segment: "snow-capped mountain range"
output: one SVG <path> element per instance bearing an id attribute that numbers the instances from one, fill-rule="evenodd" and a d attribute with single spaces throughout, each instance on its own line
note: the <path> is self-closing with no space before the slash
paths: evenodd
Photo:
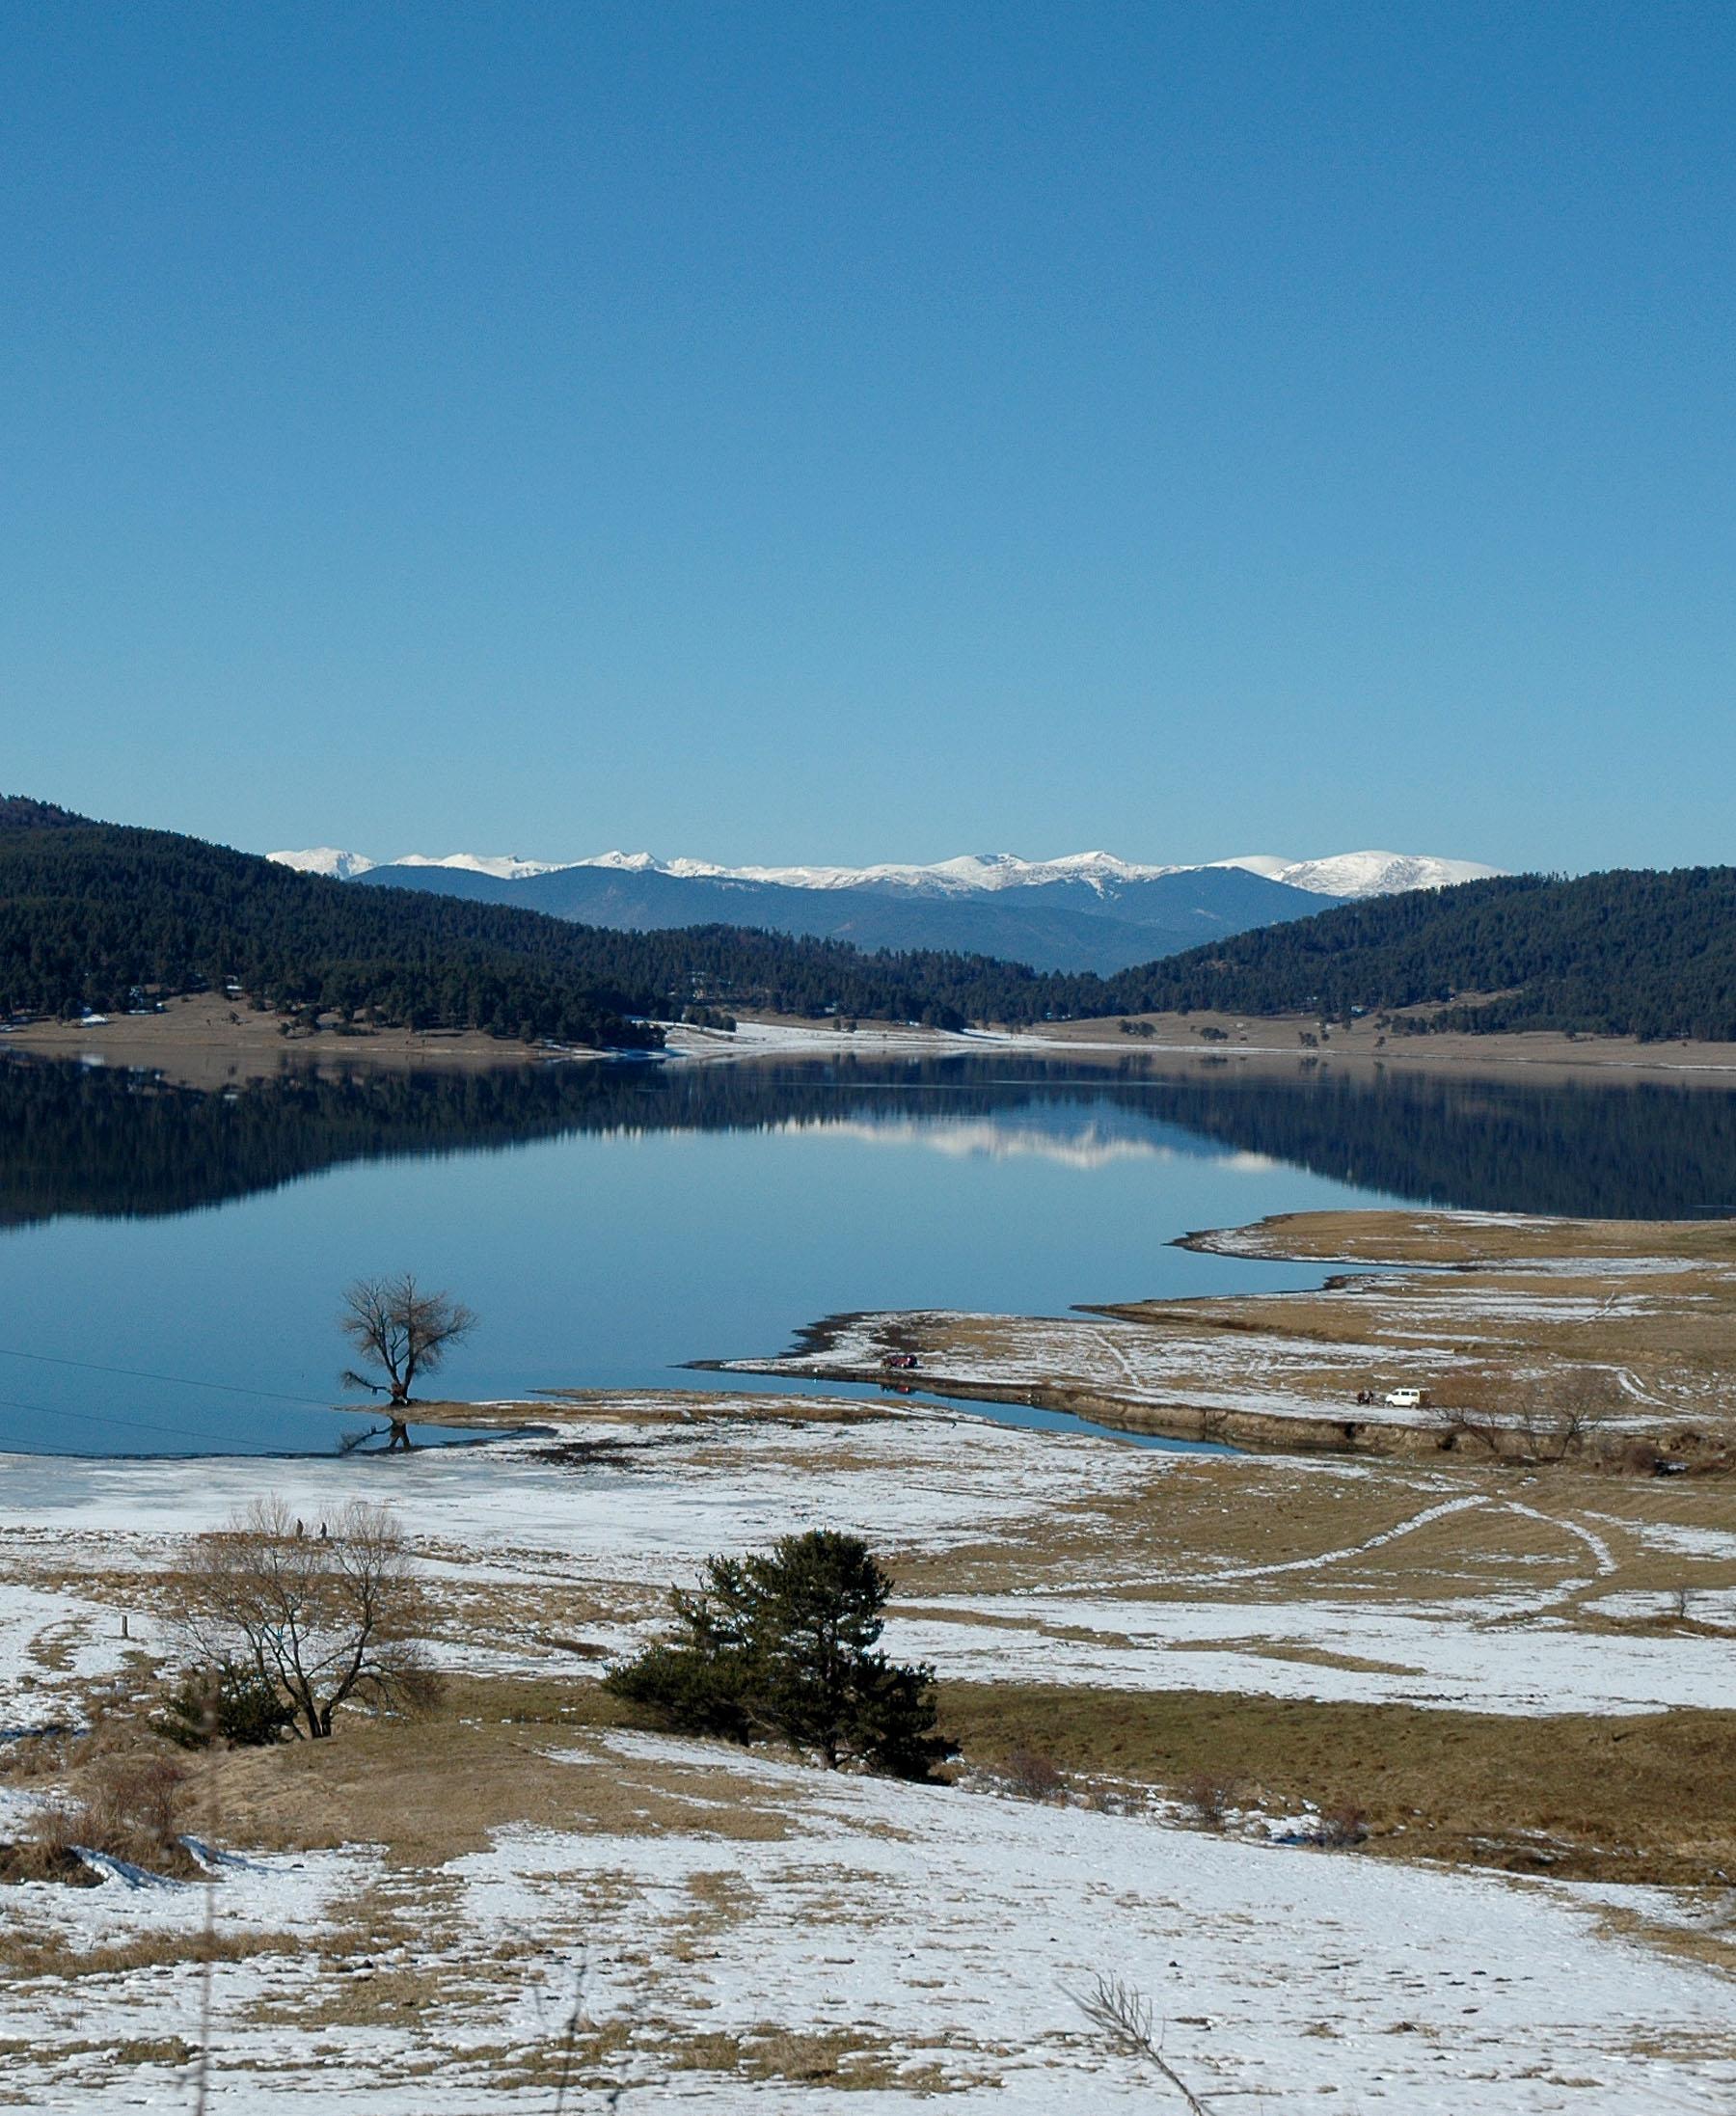
<path id="1" fill-rule="evenodd" d="M 730 867 L 689 857 L 663 860 L 650 854 L 612 851 L 573 861 L 536 861 L 508 855 L 406 854 L 388 862 L 331 847 L 270 853 L 268 858 L 291 868 L 349 881 L 381 868 L 440 868 L 510 882 L 580 868 L 818 890 L 854 889 L 944 896 L 1074 882 L 1099 893 L 1134 882 L 1216 869 L 1237 869 L 1319 896 L 1349 899 L 1443 886 L 1497 875 L 1500 870 L 1474 861 L 1368 850 L 1298 860 L 1271 855 L 1249 855 L 1197 864 L 1142 864 L 1099 850 L 1040 861 L 1009 854 L 967 855 L 929 865 L 890 863 L 860 867 L 798 865 Z"/>
<path id="2" fill-rule="evenodd" d="M 612 852 L 567 863 L 469 854 L 405 855 L 387 863 L 330 847 L 269 855 L 280 862 L 361 887 L 387 885 L 510 905 L 593 926 L 637 932 L 717 924 L 842 940 L 866 949 L 936 949 L 1023 963 L 1037 969 L 1105 974 L 1258 927 L 1317 913 L 1338 899 L 1451 883 L 1493 872 L 1470 862 L 1370 851 L 1303 862 L 1257 855 L 1197 866 L 1130 862 L 1100 851 L 1038 861 L 1004 854 L 968 855 L 927 865 L 729 867 L 692 858 L 661 860 L 648 854 Z"/>

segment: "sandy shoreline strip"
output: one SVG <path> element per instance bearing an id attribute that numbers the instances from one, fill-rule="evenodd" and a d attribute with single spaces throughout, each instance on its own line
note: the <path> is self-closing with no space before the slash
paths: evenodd
<path id="1" fill-rule="evenodd" d="M 555 1050 L 474 1032 L 386 1030 L 285 1035 L 276 1017 L 220 996 L 202 995 L 172 1001 L 163 1013 L 85 1022 L 40 1021 L 0 1032 L 0 1049 L 156 1070 L 191 1087 L 220 1086 L 327 1063 L 401 1070 L 474 1070 L 565 1062 L 738 1063 L 804 1057 L 886 1058 L 1019 1056 L 1118 1070 L 1131 1061 L 1154 1072 L 1231 1066 L 1289 1078 L 1328 1070 L 1522 1073 L 1541 1081 L 1632 1074 L 1685 1085 L 1736 1086 L 1736 1044 L 1679 1042 L 1641 1044 L 1638 1039 L 1533 1033 L 1511 1035 L 1390 1034 L 1368 1018 L 1325 1029 L 1313 1017 L 1255 1017 L 1211 1014 L 1139 1017 L 1131 1034 L 1115 1017 L 1048 1024 L 1040 1029 L 951 1032 L 870 1021 L 854 1030 L 790 1017 L 742 1017 L 734 1033 L 669 1024 L 665 1056 L 562 1047 Z"/>

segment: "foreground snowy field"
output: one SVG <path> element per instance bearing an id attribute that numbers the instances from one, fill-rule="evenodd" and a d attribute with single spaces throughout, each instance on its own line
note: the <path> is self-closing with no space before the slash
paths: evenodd
<path id="1" fill-rule="evenodd" d="M 216 1964 L 211 2031 L 216 2106 L 254 2111 L 340 2103 L 393 2115 L 551 2106 L 582 1964 L 584 2016 L 574 2045 L 575 2107 L 625 2084 L 620 2105 L 800 2110 L 843 2088 L 865 2116 L 917 2109 L 932 2097 L 1016 2113 L 1160 2108 L 1176 2099 L 1144 2063 L 1106 2048 L 1074 2001 L 1106 1969 L 1149 1994 L 1162 2022 L 1164 2055 L 1204 2102 L 1453 2112 L 1727 2110 L 1736 2080 L 1727 1980 L 1606 1931 L 1596 1895 L 1221 1841 L 1146 1822 L 952 1791 L 841 1779 L 678 1743 L 614 1734 L 572 1754 L 574 1828 L 513 1831 L 433 1874 L 396 1870 L 362 1847 L 229 1869 L 216 1890 L 223 1941 L 258 1935 L 258 1952 Z M 36 1890 L 23 1917 L 87 1953 L 88 1974 L 9 1980 L 0 2002 L 9 2092 L 41 2109 L 187 2105 L 187 2066 L 161 2060 L 197 2038 L 200 1971 L 193 1966 L 100 1969 L 100 1950 L 200 1927 L 201 1888 L 125 1892 L 116 1883 L 96 1890 Z M 641 1828 L 594 1831 L 584 1821 L 586 1758 L 648 1808 Z"/>
<path id="2" fill-rule="evenodd" d="M 1736 1707 L 1728 1636 L 1736 1550 L 1722 1494 L 1706 1482 L 1528 1478 L 1385 1464 L 1184 1456 L 943 1416 L 742 1398 L 602 1398 L 566 1407 L 556 1438 L 386 1460 L 6 1463 L 0 1508 L 0 1726 L 78 1712 L 82 1684 L 167 1650 L 154 1584 L 195 1533 L 269 1489 L 312 1526 L 359 1490 L 390 1506 L 412 1535 L 436 1600 L 433 1645 L 453 1685 L 438 1725 L 355 1720 L 329 1744 L 229 1756 L 200 1785 L 197 1834 L 225 1853 L 205 1885 L 10 1886 L 0 1896 L 0 2102 L 49 2109 L 189 2108 L 203 2003 L 200 1940 L 209 1902 L 217 1938 L 208 1996 L 212 2106 L 242 2111 L 339 2105 L 408 2115 L 583 2106 L 809 2109 L 843 2092 L 868 2116 L 928 2102 L 1021 2112 L 1184 2106 L 1147 2060 L 1115 2049 L 1076 2003 L 1106 1973 L 1150 2001 L 1165 2059 L 1204 2103 L 1466 2112 L 1726 2110 L 1736 2099 L 1736 2047 L 1722 1888 L 1639 1886 L 1411 1863 L 1399 1834 L 1337 1853 L 1279 1841 L 1305 1814 L 1259 1798 L 1214 1835 L 1153 1784 L 1082 1774 L 1034 1799 L 971 1761 L 952 1788 L 839 1778 L 784 1760 L 628 1731 L 596 1719 L 593 1657 L 647 1635 L 669 1581 L 691 1579 L 702 1556 L 823 1523 L 861 1528 L 899 1579 L 893 1646 L 936 1661 L 943 1682 L 1057 1711 L 1207 1692 L 1251 1714 L 1375 1708 L 1402 1726 L 1508 1727 L 1567 1710 L 1651 1728 L 1659 1707 Z M 0 1838 L 23 1827 L 47 1789 L 0 1777 Z"/>

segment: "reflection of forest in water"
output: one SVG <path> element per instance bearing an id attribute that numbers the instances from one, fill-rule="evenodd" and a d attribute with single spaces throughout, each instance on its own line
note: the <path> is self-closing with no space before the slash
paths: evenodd
<path id="1" fill-rule="evenodd" d="M 348 1162 L 504 1148 L 559 1134 L 751 1129 L 797 1125 L 971 1126 L 1066 1142 L 1086 1137 L 1173 1153 L 1255 1153 L 1348 1184 L 1439 1206 L 1616 1217 L 1672 1217 L 1736 1209 L 1736 1093 L 1649 1081 L 1538 1083 L 1519 1079 L 1316 1069 L 1288 1077 L 1225 1064 L 1165 1073 L 1135 1058 L 1096 1071 L 1043 1060 L 983 1056 L 901 1063 L 818 1060 L 706 1067 L 636 1063 L 506 1068 L 478 1072 L 299 1072 L 210 1094 L 143 1073 L 13 1056 L 0 1060 L 0 1223 L 16 1224 L 63 1215 L 150 1216 L 212 1206 Z"/>

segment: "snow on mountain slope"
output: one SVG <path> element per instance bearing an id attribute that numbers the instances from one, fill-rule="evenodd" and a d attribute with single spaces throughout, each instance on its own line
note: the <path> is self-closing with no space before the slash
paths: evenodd
<path id="1" fill-rule="evenodd" d="M 723 867 L 687 858 L 656 863 L 647 855 L 608 855 L 581 864 L 650 866 L 674 876 L 760 882 L 783 886 L 821 889 L 865 888 L 942 895 L 983 892 L 1061 882 L 1083 882 L 1095 887 L 1151 879 L 1186 870 L 1173 865 L 1143 865 L 1125 861 L 1105 852 L 1092 852 L 1044 861 L 1029 861 L 1011 854 L 965 855 L 932 864 L 882 863 L 861 868 L 838 866 Z"/>
<path id="2" fill-rule="evenodd" d="M 1226 863 L 1244 866 L 1293 886 L 1335 897 L 1357 898 L 1441 887 L 1498 875 L 1499 869 L 1475 862 L 1434 856 L 1366 851 L 1291 862 L 1273 875 L 1264 861 L 1242 860 Z"/>
<path id="3" fill-rule="evenodd" d="M 966 855 L 929 864 L 728 866 L 690 857 L 664 860 L 649 853 L 613 850 L 575 861 L 546 862 L 460 853 L 444 855 L 405 855 L 384 865 L 458 869 L 510 882 L 578 867 L 694 880 L 756 882 L 790 888 L 955 896 L 1076 883 L 1101 896 L 1170 875 L 1204 871 L 1200 865 L 1135 863 L 1099 850 L 1034 861 L 1008 853 Z M 1502 871 L 1477 862 L 1370 850 L 1302 860 L 1254 854 L 1204 864 L 1217 868 L 1235 868 L 1313 893 L 1341 898 L 1373 896 L 1490 877 Z M 363 855 L 317 847 L 304 852 L 277 852 L 266 856 L 300 870 L 350 879 L 383 864 Z"/>
<path id="4" fill-rule="evenodd" d="M 1300 863 L 1278 855 L 1252 855 L 1238 856 L 1212 863 L 1225 868 L 1234 868 L 1255 874 L 1268 880 L 1281 881 L 1287 873 Z"/>
<path id="5" fill-rule="evenodd" d="M 298 871 L 346 881 L 370 871 L 378 863 L 367 856 L 331 847 L 319 847 L 297 851 L 276 851 L 264 855 L 270 860 Z"/>
<path id="6" fill-rule="evenodd" d="M 609 854 L 575 864 L 619 867 L 689 877 L 750 881 L 819 889 L 862 888 L 909 890 L 926 894 L 955 894 L 1076 882 L 1101 892 L 1171 875 L 1202 871 L 1202 866 L 1238 868 L 1296 888 L 1333 897 L 1366 896 L 1434 887 L 1497 875 L 1500 869 L 1469 861 L 1378 851 L 1351 853 L 1301 860 L 1259 854 L 1201 864 L 1131 862 L 1102 850 L 1094 851 L 1033 861 L 1008 853 L 968 855 L 927 865 L 887 863 L 859 868 L 839 866 L 727 867 L 691 859 L 661 861 L 648 855 Z"/>
<path id="7" fill-rule="evenodd" d="M 482 855 L 462 853 L 437 856 L 413 854 L 399 855 L 392 864 L 410 867 L 444 868 L 467 871 L 504 881 L 516 881 L 556 871 L 571 863 L 528 861 L 513 855 Z"/>

